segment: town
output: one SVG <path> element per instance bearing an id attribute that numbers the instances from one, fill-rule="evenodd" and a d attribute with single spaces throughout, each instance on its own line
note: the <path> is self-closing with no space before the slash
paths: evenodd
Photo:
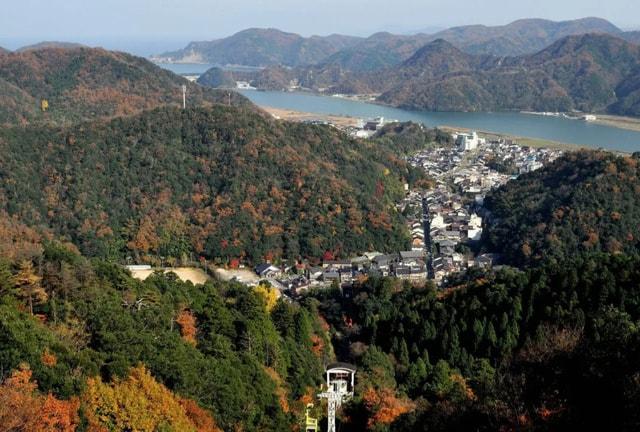
<path id="1" fill-rule="evenodd" d="M 371 276 L 387 276 L 419 283 L 432 279 L 437 286 L 444 284 L 449 276 L 472 267 L 490 268 L 499 263 L 499 255 L 477 249 L 482 236 L 485 213 L 483 206 L 486 193 L 525 173 L 537 170 L 561 156 L 562 150 L 522 146 L 510 140 L 481 138 L 476 132 L 453 133 L 455 145 L 448 147 L 430 147 L 410 156 L 407 161 L 413 166 L 420 168 L 433 180 L 435 186 L 428 190 L 411 190 L 405 185 L 406 197 L 397 204 L 397 210 L 406 216 L 408 227 L 412 238 L 411 249 L 388 254 L 373 252 L 342 260 L 326 260 L 318 267 L 281 268 L 268 262 L 255 267 L 256 280 L 266 281 L 283 293 L 295 297 L 312 288 L 335 287 L 346 288 Z M 385 124 L 383 117 L 361 122 L 361 127 L 351 131 L 354 136 L 369 137 Z"/>

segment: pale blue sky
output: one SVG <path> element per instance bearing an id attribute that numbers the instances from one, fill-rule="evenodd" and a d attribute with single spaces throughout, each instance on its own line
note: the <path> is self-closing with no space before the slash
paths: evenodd
<path id="1" fill-rule="evenodd" d="M 122 49 L 126 47 L 140 51 L 179 47 L 188 41 L 222 37 L 248 27 L 274 27 L 306 35 L 337 33 L 363 35 L 382 30 L 406 32 L 428 28 L 480 23 L 489 25 L 504 24 L 519 18 L 536 17 L 560 20 L 591 16 L 603 17 L 622 27 L 640 27 L 640 0 L 539 0 L 531 1 L 507 0 L 294 0 L 2 0 L 3 6 L 0 16 L 0 46 L 15 47 L 40 40 L 69 40 Z"/>

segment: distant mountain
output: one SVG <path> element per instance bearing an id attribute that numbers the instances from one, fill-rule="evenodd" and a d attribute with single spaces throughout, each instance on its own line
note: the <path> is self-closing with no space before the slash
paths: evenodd
<path id="1" fill-rule="evenodd" d="M 349 48 L 342 50 L 326 59 L 318 68 L 323 71 L 337 67 L 349 71 L 364 72 L 378 70 L 397 65 L 408 59 L 427 43 L 441 39 L 445 40 L 466 52 L 473 54 L 490 54 L 500 56 L 510 56 L 534 53 L 567 36 L 591 33 L 622 34 L 621 30 L 607 21 L 597 18 L 586 18 L 572 21 L 555 22 L 539 19 L 530 19 L 520 20 L 504 26 L 489 27 L 480 25 L 456 27 L 438 32 L 434 34 L 395 35 L 388 33 L 378 33 Z"/>
<path id="2" fill-rule="evenodd" d="M 629 31 L 624 33 L 620 36 L 622 37 L 626 40 L 633 43 L 640 44 L 640 31 Z"/>
<path id="3" fill-rule="evenodd" d="M 619 35 L 623 31 L 607 21 L 599 18 L 585 18 L 576 20 L 557 22 L 540 19 L 527 19 L 519 20 L 504 26 L 490 26 L 477 25 L 456 27 L 433 34 L 432 39 L 443 39 L 453 44 L 464 51 L 475 54 L 490 54 L 498 56 L 514 56 L 534 53 L 567 36 L 591 33 L 602 33 L 614 35 Z"/>
<path id="4" fill-rule="evenodd" d="M 350 47 L 359 42 L 361 38 L 339 35 L 303 37 L 297 34 L 284 32 L 276 29 L 263 29 L 254 28 L 245 30 L 223 39 L 200 42 L 192 42 L 186 48 L 173 52 L 169 52 L 151 57 L 155 61 L 209 63 L 220 65 L 228 65 L 265 66 L 274 65 L 297 66 L 315 64 L 321 62 L 329 56 L 343 49 Z"/>
<path id="5" fill-rule="evenodd" d="M 512 110 L 561 111 L 579 110 L 593 112 L 606 112 L 629 115 L 640 115 L 640 47 L 615 37 L 601 33 L 567 37 L 534 55 L 505 58 L 486 56 L 472 56 L 442 42 L 435 42 L 421 50 L 397 69 L 386 73 L 382 80 L 390 85 L 385 88 L 380 100 L 395 105 L 420 109 L 466 111 Z"/>
<path id="6" fill-rule="evenodd" d="M 39 122 L 66 124 L 85 120 L 134 114 L 143 110 L 165 105 L 179 106 L 182 102 L 181 85 L 188 85 L 188 102 L 189 106 L 228 102 L 227 95 L 194 84 L 141 58 L 123 53 L 87 48 L 59 49 L 46 48 L 26 51 L 0 56 L 0 124 L 23 122 Z M 233 93 L 233 103 L 248 103 L 243 97 Z M 41 100 L 47 100 L 49 105 L 48 112 L 41 112 Z"/>
<path id="7" fill-rule="evenodd" d="M 350 47 L 344 49 L 334 54 L 329 57 L 319 65 L 319 69 L 326 69 L 338 67 L 347 70 L 359 72 L 363 72 L 376 70 L 399 64 L 410 57 L 421 47 L 433 38 L 427 34 L 405 35 L 397 35 L 383 32 L 377 33 L 358 43 Z"/>
<path id="8" fill-rule="evenodd" d="M 68 42 L 50 41 L 43 41 L 35 44 L 22 47 L 16 50 L 16 52 L 24 52 L 34 50 L 39 50 L 49 48 L 69 49 L 85 47 L 87 46 L 81 44 Z"/>
<path id="9" fill-rule="evenodd" d="M 607 34 L 587 34 L 563 38 L 538 53 L 513 57 L 468 54 L 447 41 L 441 39 L 428 43 L 400 65 L 370 72 L 347 71 L 337 66 L 330 66 L 290 69 L 265 69 L 252 81 L 258 88 L 277 89 L 287 88 L 291 83 L 328 94 L 377 94 L 379 101 L 395 106 L 408 108 L 441 111 L 483 111 L 508 110 L 604 112 L 623 115 L 640 116 L 640 46 Z"/>
<path id="10" fill-rule="evenodd" d="M 0 54 L 5 54 L 10 52 L 10 51 L 2 47 L 0 47 Z"/>

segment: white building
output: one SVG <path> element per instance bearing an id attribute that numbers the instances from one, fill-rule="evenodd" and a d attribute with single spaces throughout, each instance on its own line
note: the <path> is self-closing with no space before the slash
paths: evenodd
<path id="1" fill-rule="evenodd" d="M 460 151 L 468 151 L 477 149 L 479 145 L 485 144 L 485 139 L 479 137 L 477 133 L 474 131 L 470 133 L 456 133 L 456 145 Z"/>

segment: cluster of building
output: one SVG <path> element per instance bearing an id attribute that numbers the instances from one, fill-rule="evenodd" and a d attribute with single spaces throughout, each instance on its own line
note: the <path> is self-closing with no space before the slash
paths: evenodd
<path id="1" fill-rule="evenodd" d="M 486 141 L 474 132 L 454 134 L 455 147 L 441 147 L 423 150 L 408 159 L 413 166 L 422 168 L 435 182 L 435 187 L 428 191 L 410 191 L 398 208 L 409 215 L 408 222 L 413 238 L 413 248 L 424 248 L 431 277 L 438 283 L 444 281 L 449 274 L 461 271 L 473 266 L 491 267 L 499 257 L 494 254 L 473 255 L 474 246 L 481 239 L 483 230 L 484 198 L 487 192 L 506 183 L 520 174 L 536 170 L 560 156 L 561 151 L 542 148 L 523 147 L 506 140 Z"/>
<path id="2" fill-rule="evenodd" d="M 297 296 L 311 288 L 334 287 L 344 287 L 352 285 L 355 281 L 364 280 L 370 276 L 395 277 L 399 279 L 424 282 L 427 278 L 427 255 L 423 249 L 415 249 L 396 253 L 384 254 L 377 252 L 371 252 L 350 259 L 326 261 L 319 266 L 313 267 L 306 267 L 302 271 L 294 272 L 289 268 L 282 268 L 267 263 L 259 265 L 255 269 L 256 274 L 262 279 L 266 280 L 281 291 L 289 292 L 292 296 Z"/>
<path id="3" fill-rule="evenodd" d="M 524 147 L 505 140 L 487 141 L 474 132 L 455 134 L 455 147 L 436 147 L 423 150 L 408 158 L 409 163 L 424 170 L 435 182 L 434 188 L 426 191 L 408 190 L 405 198 L 398 205 L 398 210 L 407 216 L 407 221 L 412 237 L 412 249 L 390 254 L 372 252 L 346 260 L 336 261 L 326 261 L 320 266 L 282 269 L 269 263 L 256 267 L 255 271 L 260 279 L 265 279 L 281 291 L 296 296 L 311 288 L 333 286 L 345 287 L 370 276 L 388 276 L 416 282 L 432 279 L 438 284 L 444 282 L 450 274 L 459 272 L 472 267 L 491 267 L 499 261 L 498 255 L 487 253 L 478 254 L 474 252 L 483 232 L 484 198 L 487 192 L 502 185 L 521 174 L 536 170 L 560 156 L 562 151 L 540 148 Z M 378 118 L 363 124 L 363 130 L 375 131 L 384 124 L 384 119 Z"/>

